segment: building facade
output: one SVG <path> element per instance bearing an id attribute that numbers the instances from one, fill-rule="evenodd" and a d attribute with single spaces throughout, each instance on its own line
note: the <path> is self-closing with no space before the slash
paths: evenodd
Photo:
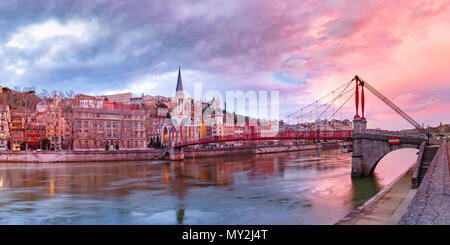
<path id="1" fill-rule="evenodd" d="M 11 119 L 10 117 L 9 106 L 5 104 L 4 105 L 0 105 L 0 150 L 7 150 L 8 148 L 8 143 L 10 138 L 9 125 Z"/>
<path id="2" fill-rule="evenodd" d="M 147 137 L 145 127 L 145 114 L 142 110 L 122 109 L 75 108 L 73 114 L 74 129 L 73 142 L 73 149 L 77 151 L 102 150 L 143 150 L 147 148 Z"/>

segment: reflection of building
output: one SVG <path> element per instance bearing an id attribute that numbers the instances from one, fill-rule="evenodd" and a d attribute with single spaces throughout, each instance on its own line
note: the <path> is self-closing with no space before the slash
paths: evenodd
<path id="1" fill-rule="evenodd" d="M 10 119 L 9 106 L 7 105 L 0 105 L 0 150 L 4 150 L 8 149 L 8 145 L 9 137 L 10 137 L 8 123 L 9 125 Z"/>

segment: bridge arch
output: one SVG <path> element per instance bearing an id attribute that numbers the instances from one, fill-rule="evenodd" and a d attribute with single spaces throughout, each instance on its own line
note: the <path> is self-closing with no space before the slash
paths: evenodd
<path id="1" fill-rule="evenodd" d="M 170 160 L 170 154 L 167 150 L 164 155 L 164 159 L 166 160 Z"/>
<path id="2" fill-rule="evenodd" d="M 403 151 L 401 150 L 409 149 L 413 149 L 417 150 L 417 147 L 403 147 L 401 148 L 395 149 L 387 153 L 382 156 L 376 161 L 372 167 L 372 168 L 369 173 L 371 175 L 373 175 L 375 171 L 379 165 L 379 164 L 382 160 L 386 160 L 386 158 L 388 158 L 394 154 Z M 415 156 L 417 157 L 416 154 Z"/>
<path id="3" fill-rule="evenodd" d="M 389 136 L 385 135 L 380 135 L 360 133 L 353 133 L 353 144 L 352 167 L 352 177 L 371 176 L 380 160 L 389 153 L 396 150 L 404 148 L 411 148 L 418 149 L 420 145 L 425 139 L 415 138 L 399 137 L 399 144 L 389 144 Z"/>

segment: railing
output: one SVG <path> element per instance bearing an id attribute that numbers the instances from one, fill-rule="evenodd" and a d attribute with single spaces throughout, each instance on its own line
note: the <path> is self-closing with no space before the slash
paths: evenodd
<path id="1" fill-rule="evenodd" d="M 281 132 L 274 136 L 259 136 L 250 134 L 238 136 L 213 137 L 204 139 L 187 141 L 183 141 L 176 144 L 175 143 L 175 147 L 180 147 L 192 145 L 212 143 L 216 143 L 238 141 L 247 141 L 270 140 L 310 140 L 315 139 L 334 140 L 338 140 L 351 139 L 354 130 L 343 130 L 341 131 L 293 131 Z"/>
<path id="2" fill-rule="evenodd" d="M 394 136 L 403 137 L 414 137 L 421 138 L 422 136 L 422 134 L 418 133 L 407 132 L 395 131 L 384 130 L 376 129 L 365 129 L 365 133 L 369 134 L 384 135 Z"/>
<path id="3" fill-rule="evenodd" d="M 420 146 L 420 148 L 416 164 L 411 181 L 412 183 L 412 189 L 417 189 L 419 185 L 418 181 L 418 177 L 421 166 L 424 153 L 426 144 L 425 142 L 422 142 Z"/>

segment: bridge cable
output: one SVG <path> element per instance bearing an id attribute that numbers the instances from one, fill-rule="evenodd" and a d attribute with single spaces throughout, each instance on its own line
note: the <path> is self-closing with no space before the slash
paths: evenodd
<path id="1" fill-rule="evenodd" d="M 312 109 L 314 110 L 309 111 L 298 116 L 297 117 L 297 118 L 303 116 L 303 115 L 311 113 L 311 120 L 315 120 L 314 119 L 312 116 L 312 112 L 315 112 L 313 111 L 317 112 L 317 110 L 316 110 Z M 349 90 L 348 90 L 344 92 L 344 91 L 345 90 L 341 91 L 340 96 L 342 96 L 354 90 L 351 89 Z M 328 105 L 326 104 L 331 103 L 331 101 L 330 101 L 325 104 L 323 105 Z M 338 99 L 336 98 L 338 97 L 334 98 L 334 100 Z M 316 118 L 317 120 L 317 116 L 316 114 Z"/>
<path id="2" fill-rule="evenodd" d="M 343 106 L 355 95 L 355 92 L 350 95 L 352 96 L 349 96 L 349 97 L 335 112 L 330 116 L 330 120 L 338 111 L 340 111 Z"/>
<path id="3" fill-rule="evenodd" d="M 294 115 L 301 111 L 303 110 L 301 109 L 305 109 L 315 104 L 316 103 L 320 102 L 322 100 L 327 97 L 335 91 L 336 91 L 347 85 L 347 86 L 354 80 L 351 80 L 343 84 L 331 92 L 324 96 L 314 102 L 307 105 L 292 113 L 288 114 L 290 116 Z"/>
<path id="4" fill-rule="evenodd" d="M 327 111 L 337 98 L 338 97 L 334 98 L 333 99 L 330 103 L 332 103 L 326 107 L 326 109 L 318 116 L 320 117 Z M 349 83 L 345 89 L 341 91 L 342 92 L 338 95 L 340 96 L 345 94 L 353 90 L 349 90 L 345 91 L 348 87 L 351 84 Z M 326 115 L 325 113 L 325 117 L 326 119 Z"/>

